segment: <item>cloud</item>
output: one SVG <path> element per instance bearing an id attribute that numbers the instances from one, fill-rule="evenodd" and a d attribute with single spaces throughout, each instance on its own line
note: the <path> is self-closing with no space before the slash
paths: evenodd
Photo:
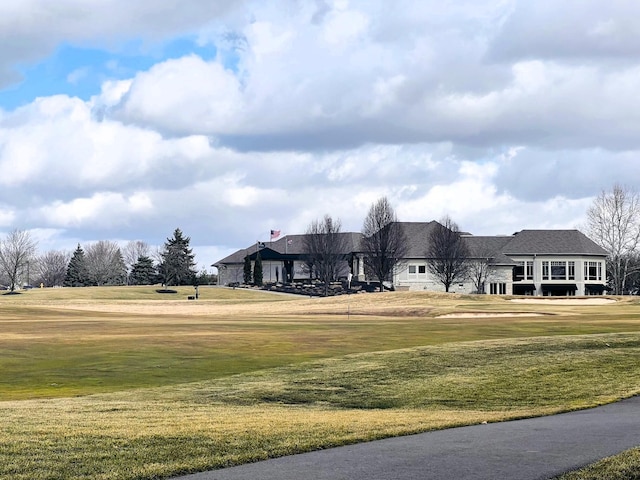
<path id="1" fill-rule="evenodd" d="M 602 60 L 607 61 L 626 60 L 634 63 L 640 53 L 640 5 L 632 1 L 616 1 L 604 3 L 598 0 L 568 0 L 561 2 L 550 0 L 539 0 L 535 2 L 521 1 L 514 2 L 513 12 L 509 15 L 499 33 L 492 41 L 488 53 L 488 58 L 500 61 L 512 61 L 520 59 L 589 60 Z"/>
<path id="2" fill-rule="evenodd" d="M 453 18 L 453 12 L 429 3 L 411 9 L 413 19 L 404 13 L 388 12 L 381 3 L 339 2 L 323 4 L 321 16 L 304 2 L 284 14 L 278 9 L 251 4 L 255 21 L 238 26 L 215 59 L 208 61 L 193 55 L 161 62 L 130 80 L 117 105 L 107 112 L 108 118 L 156 130 L 166 135 L 208 135 L 221 145 L 244 151 L 350 150 L 367 144 L 449 143 L 483 149 L 497 142 L 503 145 L 526 144 L 552 149 L 601 147 L 612 150 L 634 149 L 640 132 L 639 103 L 634 92 L 638 69 L 635 63 L 564 62 L 562 57 L 537 57 L 526 52 L 513 53 L 510 62 L 496 62 L 495 43 L 508 44 L 509 26 L 530 10 L 541 23 L 552 15 L 548 3 L 523 5 L 520 1 L 513 12 L 508 3 L 483 2 L 465 12 L 461 20 Z M 594 31 L 605 35 L 608 23 L 600 23 Z M 236 59 L 232 66 L 225 65 L 231 50 Z M 424 19 L 427 25 L 418 30 L 415 18 Z M 616 19 L 623 16 L 621 9 L 613 9 Z M 563 37 L 549 40 L 559 45 Z"/>
<path id="3" fill-rule="evenodd" d="M 189 136 L 173 139 L 164 139 L 156 131 L 123 125 L 118 122 L 107 120 L 101 121 L 93 117 L 90 103 L 60 95 L 38 99 L 31 104 L 4 116 L 0 121 L 0 168 L 4 173 L 0 178 L 5 194 L 10 196 L 12 189 L 37 188 L 42 193 L 48 193 L 66 198 L 70 195 L 81 194 L 97 189 L 132 188 L 141 184 L 152 186 L 170 180 L 173 184 L 190 183 L 198 173 L 198 163 L 212 153 L 207 137 Z"/>
<path id="4" fill-rule="evenodd" d="M 579 224 L 592 197 L 616 182 L 638 184 L 640 123 L 637 6 L 632 2 L 483 0 L 453 2 L 358 0 L 201 2 L 195 0 L 125 1 L 33 0 L 0 6 L 0 86 L 16 82 L 16 75 L 64 44 L 111 52 L 99 93 L 87 100 L 67 94 L 38 95 L 21 107 L 0 112 L 0 228 L 19 224 L 52 232 L 48 244 L 104 239 L 143 239 L 159 244 L 178 226 L 209 256 L 264 238 L 272 227 L 287 233 L 303 233 L 311 221 L 327 213 L 342 220 L 344 230 L 359 230 L 370 205 L 383 194 L 389 197 L 404 221 L 427 221 L 448 214 L 464 229 L 477 234 L 511 233 L 520 228 L 565 228 Z M 123 78 L 128 53 L 145 58 L 145 67 Z M 87 66 L 62 69 L 68 82 L 82 82 Z M 165 53 L 163 45 L 174 45 L 187 37 L 194 51 Z M 91 78 L 100 67 L 91 62 Z"/>
<path id="5" fill-rule="evenodd" d="M 119 50 L 125 47 L 131 48 L 130 39 L 141 39 L 144 49 L 144 42 L 161 42 L 170 36 L 204 27 L 208 22 L 224 16 L 243 5 L 243 0 L 208 2 L 197 0 L 163 0 L 151 1 L 145 0 L 133 2 L 122 0 L 87 1 L 81 0 L 63 0 L 52 2 L 45 0 L 31 0 L 22 2 L 3 2 L 0 7 L 0 87 L 5 87 L 19 80 L 20 74 L 15 66 L 38 61 L 49 54 L 61 43 L 88 44 Z"/>
<path id="6" fill-rule="evenodd" d="M 207 62 L 193 55 L 160 63 L 147 72 L 140 73 L 128 85 L 128 91 L 123 95 L 122 102 L 115 110 L 115 118 L 176 135 L 209 134 L 213 133 L 222 134 L 235 131 L 244 102 L 240 90 L 240 84 L 236 76 L 226 70 L 218 62 Z"/>
<path id="7" fill-rule="evenodd" d="M 575 200 L 593 197 L 603 190 L 609 190 L 614 183 L 633 185 L 640 183 L 640 151 L 611 152 L 601 149 L 591 149 L 552 151 L 539 149 L 521 148 L 515 155 L 502 161 L 495 177 L 495 184 L 498 191 L 504 192 L 524 201 L 539 201 L 560 196 Z"/>
<path id="8" fill-rule="evenodd" d="M 119 193 L 105 192 L 99 192 L 88 198 L 77 198 L 69 202 L 59 202 L 40 208 L 38 212 L 41 224 L 48 224 L 60 227 L 96 227 L 91 223 L 98 223 L 102 229 L 112 227 L 116 224 L 128 223 L 127 220 L 133 216 L 142 213 L 146 215 L 152 212 L 153 206 L 150 197 L 142 191 L 127 197 Z"/>

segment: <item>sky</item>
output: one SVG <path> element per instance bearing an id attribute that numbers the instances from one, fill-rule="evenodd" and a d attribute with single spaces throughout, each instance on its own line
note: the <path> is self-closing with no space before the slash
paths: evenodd
<path id="1" fill-rule="evenodd" d="M 342 222 L 342 231 L 360 231 L 370 205 L 386 195 L 401 221 L 429 221 L 449 215 L 463 230 L 478 235 L 510 234 L 523 229 L 581 228 L 594 197 L 618 183 L 633 188 L 640 183 L 640 3 L 635 0 L 414 0 L 211 0 L 27 0 L 0 3 L 0 235 L 16 229 L 29 231 L 38 241 L 40 251 L 68 250 L 100 240 L 124 243 L 138 239 L 159 247 L 178 227 L 190 238 L 200 270 L 236 250 L 269 239 L 270 230 L 280 230 L 282 235 L 303 233 L 311 222 L 327 214 Z"/>

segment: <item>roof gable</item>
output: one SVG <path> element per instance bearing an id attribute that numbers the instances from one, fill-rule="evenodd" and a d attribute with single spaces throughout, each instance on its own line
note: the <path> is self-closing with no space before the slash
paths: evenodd
<path id="1" fill-rule="evenodd" d="M 431 234 L 439 223 L 435 221 L 429 222 L 398 222 L 402 227 L 407 239 L 407 247 L 406 258 L 424 258 L 427 253 Z"/>

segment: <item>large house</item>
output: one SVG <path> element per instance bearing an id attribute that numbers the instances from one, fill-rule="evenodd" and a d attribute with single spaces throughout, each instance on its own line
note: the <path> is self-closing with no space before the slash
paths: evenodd
<path id="1" fill-rule="evenodd" d="M 578 230 L 523 230 L 509 236 L 476 236 L 465 233 L 461 237 L 468 247 L 470 270 L 483 269 L 482 283 L 470 275 L 451 286 L 450 291 L 461 293 L 481 293 L 507 295 L 566 296 L 581 295 L 602 295 L 606 289 L 606 251 Z M 282 282 L 307 281 L 311 278 L 305 249 L 304 235 L 288 235 L 273 242 L 259 243 L 238 251 L 214 264 L 218 271 L 219 281 L 222 285 L 242 282 L 245 256 L 253 263 L 259 251 L 263 264 L 263 278 L 265 282 Z M 400 222 L 409 241 L 406 255 L 389 280 L 397 289 L 410 290 L 444 291 L 444 287 L 429 270 L 427 254 L 430 235 L 438 222 Z M 361 242 L 362 233 L 342 233 L 345 237 L 345 251 L 341 252 L 346 258 L 343 271 L 344 277 L 351 272 L 354 280 L 364 282 L 372 279 L 366 272 Z"/>

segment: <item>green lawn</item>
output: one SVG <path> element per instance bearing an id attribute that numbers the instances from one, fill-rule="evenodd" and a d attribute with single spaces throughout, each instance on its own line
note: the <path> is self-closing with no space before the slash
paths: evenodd
<path id="1" fill-rule="evenodd" d="M 405 293 L 370 294 L 326 299 L 313 299 L 267 294 L 262 292 L 201 287 L 198 302 L 185 300 L 194 288 L 181 289 L 179 295 L 158 294 L 151 288 L 40 289 L 0 299 L 0 479 L 142 479 L 159 478 L 334 445 L 452 426 L 524 417 L 593 406 L 640 393 L 640 304 L 631 298 L 608 305 L 516 304 L 503 298 Z M 463 312 L 466 317 L 442 317 Z"/>

